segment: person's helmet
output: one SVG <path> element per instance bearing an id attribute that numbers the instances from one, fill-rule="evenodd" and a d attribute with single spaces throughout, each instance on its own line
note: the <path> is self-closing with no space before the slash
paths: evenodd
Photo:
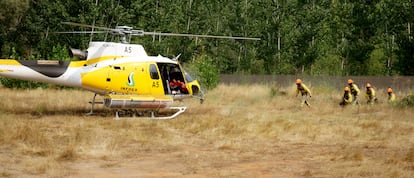
<path id="1" fill-rule="evenodd" d="M 348 84 L 352 84 L 353 82 L 353 80 L 352 79 L 348 79 Z"/>
<path id="2" fill-rule="evenodd" d="M 390 86 L 387 90 L 388 93 L 392 93 L 393 91 L 393 90 Z"/>
<path id="3" fill-rule="evenodd" d="M 344 91 L 348 91 L 349 93 L 350 89 L 349 87 L 345 87 L 344 90 Z"/>
<path id="4" fill-rule="evenodd" d="M 371 87 L 371 84 L 370 83 L 366 83 L 366 87 L 369 88 Z"/>
<path id="5" fill-rule="evenodd" d="M 297 79 L 296 82 L 296 84 L 301 84 L 302 82 L 302 80 L 301 79 Z"/>

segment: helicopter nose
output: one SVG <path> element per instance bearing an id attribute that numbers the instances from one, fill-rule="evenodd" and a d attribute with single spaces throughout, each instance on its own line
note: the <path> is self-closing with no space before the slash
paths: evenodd
<path id="1" fill-rule="evenodd" d="M 203 103 L 205 99 L 204 98 L 204 94 L 202 90 L 201 89 L 200 85 L 197 80 L 194 80 L 187 85 L 190 87 L 191 87 L 191 91 L 192 97 L 198 98 L 200 99 L 200 103 Z"/>

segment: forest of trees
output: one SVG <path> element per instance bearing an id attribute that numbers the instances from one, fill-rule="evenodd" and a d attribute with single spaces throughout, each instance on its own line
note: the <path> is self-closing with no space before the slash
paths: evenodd
<path id="1" fill-rule="evenodd" d="M 112 28 L 118 25 L 125 25 L 146 31 L 254 37 L 261 38 L 261 41 L 202 38 L 149 36 L 131 38 L 131 43 L 143 44 L 149 55 L 160 54 L 169 57 L 174 57 L 181 53 L 180 61 L 190 64 L 202 60 L 210 61 L 220 73 L 261 74 L 294 74 L 317 75 L 380 75 L 414 75 L 414 41 L 413 37 L 414 17 L 414 2 L 410 0 L 138 0 L 0 0 L 0 58 L 67 60 L 66 49 L 70 47 L 86 49 L 90 40 L 114 41 L 112 34 L 59 34 L 54 32 L 87 30 L 91 29 L 66 25 L 60 22 L 72 22 Z"/>

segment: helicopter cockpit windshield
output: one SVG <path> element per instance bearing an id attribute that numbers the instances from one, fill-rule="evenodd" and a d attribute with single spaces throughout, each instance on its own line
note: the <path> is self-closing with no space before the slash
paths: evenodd
<path id="1" fill-rule="evenodd" d="M 193 82 L 194 80 L 188 72 L 184 69 L 184 73 L 187 80 L 187 82 Z"/>

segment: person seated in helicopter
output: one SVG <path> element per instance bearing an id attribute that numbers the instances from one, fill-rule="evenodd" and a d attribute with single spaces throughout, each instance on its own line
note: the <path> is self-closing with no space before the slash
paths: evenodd
<path id="1" fill-rule="evenodd" d="M 172 92 L 172 94 L 182 93 L 183 94 L 188 94 L 188 91 L 184 82 L 182 82 L 179 80 L 174 79 L 169 83 L 170 87 L 170 88 Z"/>
<path id="2" fill-rule="evenodd" d="M 176 78 L 180 78 L 178 76 L 180 72 L 178 68 L 175 66 L 171 66 L 170 69 L 169 74 L 168 74 L 170 78 L 174 78 L 172 79 Z"/>

